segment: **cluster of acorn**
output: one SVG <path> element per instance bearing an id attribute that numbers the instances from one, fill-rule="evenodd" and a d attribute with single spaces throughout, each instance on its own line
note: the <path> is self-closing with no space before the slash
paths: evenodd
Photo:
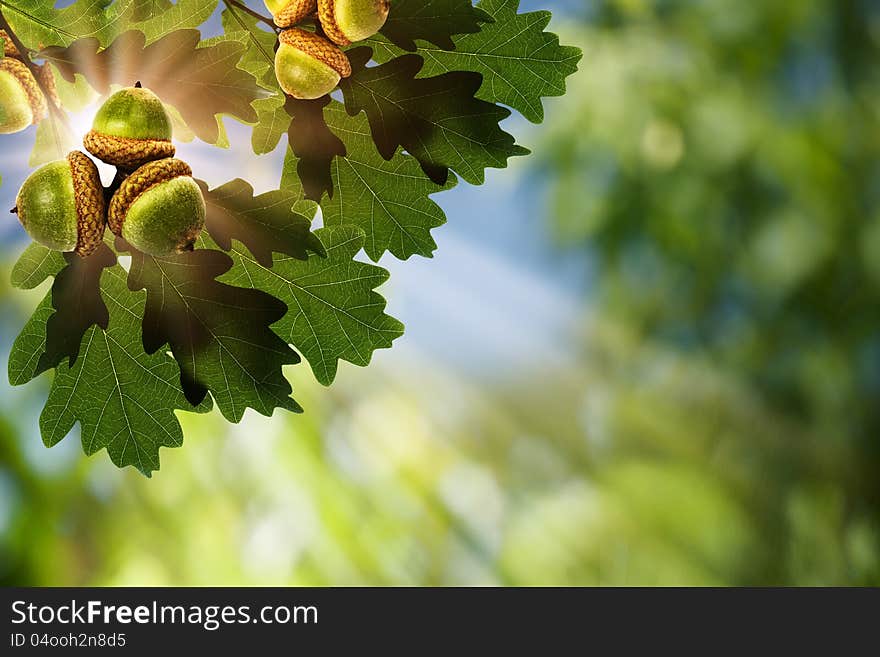
<path id="1" fill-rule="evenodd" d="M 172 123 L 160 99 L 150 91 L 137 85 L 116 92 L 98 110 L 91 130 L 84 139 L 84 147 L 95 157 L 118 168 L 117 183 L 111 191 L 103 188 L 96 164 L 81 151 L 71 152 L 66 159 L 44 165 L 29 176 L 19 190 L 14 211 L 24 228 L 34 240 L 54 250 L 76 253 L 84 257 L 92 253 L 102 243 L 106 226 L 136 249 L 149 255 L 164 256 L 191 250 L 205 223 L 206 208 L 200 187 L 193 179 L 190 166 L 174 157 L 175 149 L 171 142 Z"/>
<path id="2" fill-rule="evenodd" d="M 31 70 L 24 62 L 23 56 L 16 47 L 13 41 L 4 30 L 0 30 L 0 46 L 5 57 L 0 58 L 0 134 L 10 134 L 22 131 L 31 125 L 38 123 L 46 116 L 48 107 L 46 98 Z M 50 96 L 49 101 L 58 104 L 55 89 L 54 77 L 51 68 L 47 65 L 35 67 L 43 87 Z"/>
<path id="3" fill-rule="evenodd" d="M 265 0 L 265 4 L 272 14 L 275 24 L 284 29 L 279 35 L 279 45 L 275 59 L 275 70 L 278 81 L 285 93 L 299 99 L 317 99 L 333 91 L 342 79 L 351 76 L 351 63 L 339 46 L 346 46 L 374 35 L 382 28 L 388 16 L 390 4 L 387 0 Z M 316 16 L 326 37 L 294 26 Z"/>

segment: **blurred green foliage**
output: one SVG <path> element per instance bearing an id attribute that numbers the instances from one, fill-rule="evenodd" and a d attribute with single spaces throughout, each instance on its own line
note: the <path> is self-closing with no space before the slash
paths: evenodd
<path id="1" fill-rule="evenodd" d="M 408 364 L 346 370 L 330 393 L 304 380 L 295 383 L 310 412 L 302 416 L 278 415 L 270 420 L 248 416 L 241 425 L 226 425 L 218 415 L 184 415 L 185 449 L 163 451 L 166 467 L 152 481 L 98 459 L 84 460 L 76 453 L 68 467 L 41 473 L 21 443 L 3 432 L 4 489 L 14 492 L 15 510 L 3 534 L 4 582 L 119 585 L 300 584 L 591 584 L 680 585 L 876 583 L 879 534 L 872 518 L 854 511 L 851 483 L 858 454 L 799 423 L 769 411 L 764 402 L 704 359 L 685 358 L 646 344 L 620 326 L 591 323 L 580 357 L 566 371 L 536 369 L 495 388 L 470 384 L 455 373 L 411 355 Z"/>
<path id="2" fill-rule="evenodd" d="M 560 244 L 582 246 L 595 260 L 595 293 L 603 310 L 639 334 L 687 354 L 699 354 L 752 387 L 768 406 L 804 424 L 820 436 L 823 449 L 846 453 L 847 476 L 831 486 L 842 508 L 840 523 L 878 522 L 880 503 L 880 187 L 880 4 L 863 0 L 816 0 L 743 3 L 726 0 L 618 0 L 593 4 L 592 20 L 580 32 L 586 50 L 582 74 L 572 83 L 568 110 L 557 121 L 541 166 L 552 187 L 551 198 Z M 809 495 L 790 502 L 804 523 L 811 505 L 827 510 L 832 502 Z"/>
<path id="3" fill-rule="evenodd" d="M 556 121 L 552 147 L 543 151 L 547 173 L 554 178 L 554 211 L 563 243 L 581 243 L 598 257 L 602 300 L 644 331 L 682 347 L 709 347 L 723 365 L 742 371 L 781 402 L 815 420 L 828 419 L 858 433 L 878 418 L 873 404 L 880 389 L 880 141 L 880 7 L 862 0 L 740 3 L 729 0 L 677 1 L 624 0 L 603 3 L 598 18 L 582 35 L 590 56 L 573 86 L 569 110 Z"/>
<path id="4" fill-rule="evenodd" d="M 579 250 L 593 265 L 593 293 L 586 299 L 567 367 L 534 366 L 489 386 L 403 346 L 365 370 L 344 367 L 334 389 L 321 391 L 301 367 L 289 371 L 306 415 L 255 418 L 230 427 L 217 416 L 183 415 L 187 446 L 162 452 L 164 470 L 151 482 L 99 459 L 59 458 L 55 468 L 37 467 L 47 453 L 16 420 L 30 391 L 3 400 L 0 442 L 0 580 L 20 584 L 460 584 L 809 585 L 880 584 L 880 66 L 880 7 L 867 0 L 813 0 L 746 3 L 729 0 L 585 2 L 582 20 L 558 24 L 564 42 L 584 47 L 586 55 L 566 97 L 552 102 L 525 185 L 542 178 L 550 193 L 545 221 L 555 229 L 561 251 Z M 4 287 L 1 314 L 13 326 L 20 314 Z"/>

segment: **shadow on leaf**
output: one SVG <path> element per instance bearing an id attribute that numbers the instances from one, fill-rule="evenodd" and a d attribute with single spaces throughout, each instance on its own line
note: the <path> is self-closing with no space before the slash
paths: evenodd
<path id="1" fill-rule="evenodd" d="M 374 142 L 383 159 L 390 160 L 401 147 L 418 160 L 424 172 L 434 182 L 440 185 L 446 184 L 450 168 L 470 184 L 482 184 L 485 179 L 484 168 L 505 168 L 509 157 L 528 154 L 528 150 L 516 145 L 513 137 L 500 128 L 499 123 L 510 115 L 510 110 L 474 97 L 483 82 L 479 73 L 457 71 L 429 78 L 417 78 L 425 61 L 418 55 L 405 55 L 378 66 L 367 67 L 372 54 L 370 48 L 360 47 L 348 51 L 353 70 L 352 76 L 340 83 L 348 113 L 353 116 L 362 110 L 367 115 Z"/>
<path id="2" fill-rule="evenodd" d="M 110 315 L 101 295 L 100 282 L 103 271 L 116 263 L 116 257 L 106 245 L 102 245 L 86 259 L 71 253 L 63 254 L 67 264 L 56 276 L 52 288 L 52 306 L 55 310 L 46 323 L 46 343 L 34 374 L 39 374 L 55 367 L 66 358 L 72 368 L 78 356 L 83 337 L 88 329 L 95 325 L 107 330 Z"/>
<path id="3" fill-rule="evenodd" d="M 324 116 L 324 109 L 331 101 L 329 95 L 316 100 L 299 100 L 288 96 L 285 108 L 292 120 L 288 133 L 290 147 L 299 160 L 297 171 L 307 198 L 314 200 L 320 200 L 325 192 L 332 197 L 333 191 L 331 172 L 331 164 L 334 157 L 346 155 L 347 151 L 343 142 L 327 126 Z"/>
<path id="4" fill-rule="evenodd" d="M 493 22 L 492 17 L 472 4 L 472 0 L 397 0 L 381 32 L 386 38 L 399 47 L 408 51 L 415 51 L 417 47 L 415 40 L 421 40 L 429 42 L 444 50 L 454 50 L 455 46 L 451 37 L 460 34 L 472 34 L 480 31 L 480 23 Z"/>
<path id="5" fill-rule="evenodd" d="M 270 269 L 273 263 L 272 252 L 282 253 L 300 260 L 306 260 L 309 252 L 323 253 L 323 247 L 320 242 L 311 232 L 311 220 L 291 210 L 297 200 L 292 193 L 281 190 L 271 191 L 255 197 L 252 186 L 244 180 L 236 179 L 209 192 L 206 183 L 199 181 L 207 206 L 206 227 L 212 238 L 223 251 L 231 251 L 234 239 L 245 245 L 259 263 Z"/>
<path id="6" fill-rule="evenodd" d="M 287 313 L 286 305 L 274 297 L 258 290 L 234 287 L 220 282 L 216 279 L 229 270 L 233 263 L 229 256 L 219 251 L 202 249 L 174 256 L 158 258 L 129 249 L 133 255 L 128 284 L 131 290 L 146 289 L 147 299 L 143 322 L 143 347 L 151 355 L 168 344 L 181 369 L 181 383 L 187 400 L 194 405 L 200 404 L 209 390 L 222 413 L 229 421 L 239 422 L 248 406 L 265 415 L 270 415 L 278 407 L 297 412 L 302 410 L 290 396 L 292 390 L 282 371 L 283 365 L 299 363 L 300 357 L 269 328 Z"/>

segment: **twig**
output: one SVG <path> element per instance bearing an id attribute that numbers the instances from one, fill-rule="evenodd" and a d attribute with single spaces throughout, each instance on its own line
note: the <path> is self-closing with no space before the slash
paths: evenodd
<path id="1" fill-rule="evenodd" d="M 273 20 L 253 10 L 243 3 L 238 0 L 223 0 L 225 5 L 231 9 L 233 6 L 247 13 L 256 19 L 270 26 L 273 30 L 277 32 L 281 29 L 275 24 Z"/>
<path id="2" fill-rule="evenodd" d="M 51 115 L 58 120 L 66 127 L 70 130 L 70 125 L 66 114 L 53 101 L 54 96 L 44 83 L 40 69 L 30 58 L 29 53 L 34 52 L 25 46 L 14 31 L 3 14 L 2 9 L 0 9 L 0 29 L 6 31 L 15 46 L 21 54 L 21 60 L 31 73 L 36 83 L 45 97 Z M 56 133 L 56 142 L 60 144 L 60 142 Z"/>

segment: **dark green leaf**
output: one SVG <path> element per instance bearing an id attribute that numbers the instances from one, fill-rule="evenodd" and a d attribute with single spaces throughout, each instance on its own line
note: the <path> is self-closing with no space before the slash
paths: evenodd
<path id="1" fill-rule="evenodd" d="M 293 120 L 289 127 L 288 138 L 290 148 L 297 157 L 297 172 L 303 189 L 308 198 L 318 200 L 325 194 L 332 196 L 337 193 L 333 186 L 331 175 L 331 166 L 334 158 L 346 155 L 346 146 L 327 124 L 323 109 L 331 102 L 330 96 L 315 100 L 300 100 L 288 98 L 285 109 Z"/>
<path id="2" fill-rule="evenodd" d="M 381 33 L 399 47 L 406 50 L 416 50 L 415 40 L 423 40 L 431 43 L 442 49 L 451 49 L 455 47 L 451 37 L 459 34 L 479 32 L 481 22 L 492 21 L 487 15 L 474 7 L 471 0 L 397 0 L 393 5 L 387 21 Z"/>
<path id="3" fill-rule="evenodd" d="M 53 446 L 67 435 L 77 420 L 82 424 L 82 447 L 89 456 L 105 448 L 117 467 L 133 466 L 147 476 L 159 468 L 159 448 L 164 447 L 180 447 L 184 438 L 174 410 L 205 412 L 211 408 L 207 400 L 197 408 L 190 406 L 177 384 L 178 370 L 173 360 L 161 352 L 153 355 L 145 354 L 138 339 L 138 322 L 144 311 L 144 295 L 132 293 L 125 288 L 125 272 L 117 266 L 105 271 L 103 283 L 111 318 L 108 331 L 94 327 L 85 334 L 80 355 L 72 369 L 63 363 L 58 366 L 50 394 L 39 422 L 45 445 Z"/>
<path id="4" fill-rule="evenodd" d="M 299 259 L 306 259 L 309 251 L 320 252 L 322 248 L 320 241 L 310 232 L 311 219 L 293 210 L 300 200 L 298 196 L 288 191 L 277 190 L 254 197 L 253 188 L 245 181 L 237 179 L 211 191 L 201 182 L 207 206 L 207 227 L 213 239 L 225 251 L 231 250 L 233 238 L 245 245 L 261 264 L 271 268 L 273 251 L 286 254 Z M 310 204 L 305 211 L 314 214 L 314 206 Z"/>
<path id="5" fill-rule="evenodd" d="M 334 101 L 324 112 L 330 128 L 347 144 L 347 156 L 334 158 L 331 165 L 334 195 L 323 199 L 321 206 L 325 226 L 352 224 L 359 226 L 366 233 L 365 252 L 376 262 L 386 250 L 402 260 L 415 254 L 430 257 L 437 246 L 429 232 L 447 221 L 442 210 L 429 195 L 454 187 L 456 181 L 452 176 L 444 187 L 435 184 L 423 172 L 415 159 L 398 151 L 390 160 L 383 159 L 373 145 L 368 123 L 363 113 L 351 118 L 340 104 Z M 285 165 L 284 183 L 297 169 L 297 159 L 289 152 Z"/>
<path id="6" fill-rule="evenodd" d="M 220 251 L 200 249 L 193 252 L 165 258 L 158 258 L 133 252 L 129 283 L 130 290 L 147 290 L 147 302 L 143 320 L 143 346 L 147 353 L 155 353 L 168 344 L 180 367 L 181 383 L 189 403 L 199 403 L 209 390 L 228 421 L 239 422 L 249 407 L 264 415 L 271 415 L 276 407 L 298 412 L 302 410 L 290 396 L 292 390 L 282 371 L 283 365 L 299 363 L 300 358 L 269 327 L 283 316 L 287 310 L 283 303 L 252 286 L 240 289 L 215 280 L 232 267 L 233 261 Z"/>
<path id="7" fill-rule="evenodd" d="M 294 345 L 309 362 L 318 381 L 328 386 L 335 377 L 339 358 L 363 366 L 368 364 L 375 349 L 390 347 L 393 340 L 403 333 L 403 325 L 384 313 L 385 300 L 373 290 L 386 281 L 389 274 L 382 268 L 353 260 L 364 244 L 364 233 L 356 226 L 340 226 L 316 231 L 326 251 L 326 255 L 313 254 L 305 261 L 286 255 L 276 255 L 271 269 L 263 266 L 244 247 L 234 246 L 230 254 L 236 264 L 221 280 L 234 285 L 248 285 L 265 291 L 282 300 L 289 308 L 288 313 L 273 328 L 285 341 Z"/>
<path id="8" fill-rule="evenodd" d="M 543 121 L 544 113 L 541 98 L 565 94 L 565 79 L 576 71 L 582 53 L 578 48 L 561 46 L 556 35 L 544 31 L 552 17 L 549 11 L 541 11 L 518 14 L 518 0 L 483 0 L 478 5 L 494 22 L 482 24 L 480 32 L 453 37 L 454 50 L 422 43 L 416 52 L 426 60 L 420 76 L 427 77 L 457 71 L 472 71 L 482 75 L 483 82 L 476 96 L 487 101 L 506 105 L 520 112 L 529 120 L 536 123 Z M 394 45 L 379 36 L 368 41 L 378 62 L 390 61 L 402 54 L 399 42 Z"/>
<path id="9" fill-rule="evenodd" d="M 483 80 L 477 73 L 456 72 L 430 78 L 416 78 L 424 62 L 419 55 L 405 55 L 380 66 L 365 67 L 371 53 L 366 47 L 349 51 L 355 73 L 340 85 L 344 93 L 346 107 L 351 115 L 364 110 L 369 119 L 372 135 L 380 153 L 386 159 L 391 159 L 400 146 L 418 160 L 431 179 L 441 184 L 445 183 L 450 168 L 471 184 L 483 184 L 485 167 L 505 168 L 509 157 L 528 154 L 527 150 L 515 144 L 512 136 L 502 130 L 498 123 L 509 116 L 509 110 L 475 98 L 474 94 Z"/>
<path id="10" fill-rule="evenodd" d="M 80 422 L 83 449 L 88 456 L 106 448 L 117 467 L 134 466 L 147 476 L 159 468 L 159 448 L 164 447 L 179 447 L 184 439 L 174 411 L 181 410 L 205 412 L 211 409 L 209 399 L 195 408 L 188 403 L 179 387 L 179 371 L 173 360 L 163 353 L 147 356 L 140 342 L 140 318 L 144 311 L 144 294 L 130 292 L 125 285 L 125 271 L 116 265 L 103 271 L 101 289 L 109 311 L 109 322 L 107 330 L 94 326 L 85 333 L 77 359 L 72 366 L 62 362 L 57 366 L 51 390 L 40 420 L 42 436 L 46 446 L 55 445 L 68 434 L 76 422 Z M 16 386 L 31 379 L 33 369 L 46 345 L 46 323 L 52 313 L 51 295 L 47 295 L 15 343 L 10 358 L 10 381 Z"/>
<path id="11" fill-rule="evenodd" d="M 100 291 L 100 283 L 103 271 L 117 263 L 115 254 L 104 244 L 86 259 L 74 254 L 64 254 L 67 265 L 56 274 L 51 293 L 52 307 L 55 312 L 47 319 L 45 346 L 32 377 L 53 368 L 67 358 L 71 367 L 78 356 L 82 339 L 87 330 L 95 325 L 107 330 L 109 319 L 108 312 Z"/>

